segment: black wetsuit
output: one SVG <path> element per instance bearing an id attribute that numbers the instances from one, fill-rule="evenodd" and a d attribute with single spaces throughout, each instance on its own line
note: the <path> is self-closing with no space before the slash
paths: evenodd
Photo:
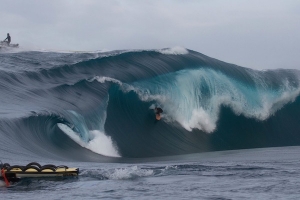
<path id="1" fill-rule="evenodd" d="M 155 108 L 155 113 L 158 114 L 162 113 L 164 111 L 160 108 Z"/>
<path id="2" fill-rule="evenodd" d="M 7 40 L 7 43 L 10 44 L 11 40 L 11 38 L 9 34 L 6 39 L 3 41 Z"/>

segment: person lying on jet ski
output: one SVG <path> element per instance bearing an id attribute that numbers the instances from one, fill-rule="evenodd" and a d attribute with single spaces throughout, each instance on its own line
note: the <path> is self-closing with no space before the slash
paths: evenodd
<path id="1" fill-rule="evenodd" d="M 7 34 L 7 38 L 2 42 L 6 42 L 7 39 L 7 44 L 9 45 L 11 41 L 11 38 L 8 32 Z"/>

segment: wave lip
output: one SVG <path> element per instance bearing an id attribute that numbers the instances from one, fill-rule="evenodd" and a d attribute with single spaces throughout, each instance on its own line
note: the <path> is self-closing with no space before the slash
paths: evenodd
<path id="1" fill-rule="evenodd" d="M 157 51 L 163 54 L 170 55 L 181 55 L 188 54 L 188 50 L 182 47 L 178 46 L 170 48 L 168 48 L 159 50 Z"/>

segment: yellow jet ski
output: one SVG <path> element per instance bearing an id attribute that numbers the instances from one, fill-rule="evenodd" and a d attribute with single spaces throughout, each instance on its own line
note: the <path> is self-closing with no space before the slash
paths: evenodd
<path id="1" fill-rule="evenodd" d="M 57 177 L 67 177 L 78 176 L 79 170 L 78 168 L 70 168 L 66 166 L 63 165 L 57 166 L 50 164 L 45 165 L 41 166 L 38 162 L 33 162 L 26 165 L 27 166 L 13 165 L 11 167 L 9 163 L 0 164 L 1 171 L 1 175 L 0 179 L 4 180 L 6 183 L 9 182 L 14 182 L 18 181 L 22 178 L 36 178 Z"/>

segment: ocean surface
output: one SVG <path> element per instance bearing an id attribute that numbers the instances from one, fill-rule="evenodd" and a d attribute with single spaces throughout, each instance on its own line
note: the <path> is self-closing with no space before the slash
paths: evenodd
<path id="1" fill-rule="evenodd" d="M 255 70 L 217 60 L 192 50 L 177 47 L 157 50 L 124 50 L 105 52 L 60 52 L 46 51 L 0 50 L 0 160 L 11 165 L 25 165 L 31 162 L 43 164 L 67 165 L 81 169 L 78 178 L 48 179 L 24 179 L 7 187 L 0 187 L 0 199 L 175 199 L 300 199 L 300 71 L 295 69 Z M 161 107 L 163 111 L 161 120 L 156 122 L 154 110 L 155 106 Z"/>

